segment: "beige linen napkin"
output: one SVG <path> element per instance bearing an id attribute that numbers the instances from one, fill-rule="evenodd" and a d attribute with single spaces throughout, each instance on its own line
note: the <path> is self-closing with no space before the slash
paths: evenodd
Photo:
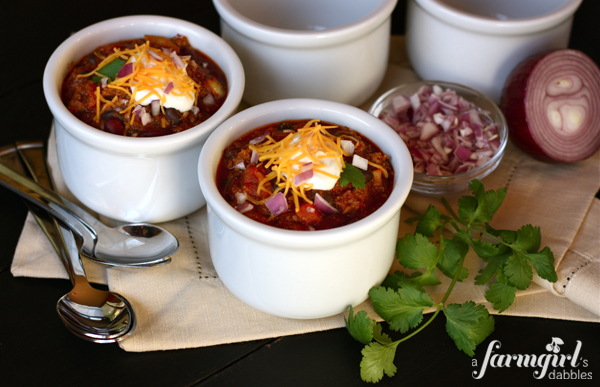
<path id="1" fill-rule="evenodd" d="M 135 352 L 187 348 L 253 340 L 326 330 L 344 326 L 343 314 L 321 319 L 297 320 L 275 317 L 256 310 L 239 301 L 221 284 L 210 259 L 206 230 L 206 211 L 202 209 L 190 215 L 161 225 L 177 236 L 181 246 L 170 264 L 158 268 L 144 269 L 105 268 L 87 260 L 85 266 L 91 281 L 107 284 L 110 289 L 127 297 L 133 305 L 139 318 L 137 330 L 119 345 L 124 349 Z M 497 170 L 483 181 L 487 189 L 495 189 L 509 185 L 505 203 L 495 217 L 494 224 L 505 228 L 517 228 L 528 223 L 542 227 L 543 243 L 554 251 L 560 281 L 554 286 L 538 279 L 528 290 L 519 292 L 514 304 L 503 314 L 512 315 L 600 322 L 600 308 L 598 300 L 600 291 L 600 253 L 598 233 L 599 203 L 593 196 L 600 187 L 600 153 L 581 163 L 564 166 L 549 165 L 535 161 L 509 145 L 505 157 Z M 27 216 L 11 269 L 14 276 L 68 278 L 51 246 L 31 216 Z M 406 66 L 402 37 L 393 37 L 391 62 L 385 80 L 376 95 L 396 85 L 418 79 Z M 486 304 L 484 294 L 487 287 L 475 286 L 473 280 L 482 262 L 471 254 L 465 263 L 470 275 L 469 279 L 457 285 L 449 302 L 472 300 Z M 421 212 L 431 203 L 438 204 L 437 199 L 411 194 L 402 210 L 402 220 Z M 64 196 L 69 196 L 56 165 L 54 138 L 50 136 L 48 158 L 57 188 Z M 445 279 L 442 285 L 428 288 L 434 299 L 440 299 L 449 280 Z M 367 300 L 355 309 L 367 311 L 372 318 L 378 318 Z M 401 221 L 399 236 L 414 231 L 414 226 Z M 400 269 L 396 262 L 390 271 Z M 459 195 L 449 198 L 453 203 Z"/>

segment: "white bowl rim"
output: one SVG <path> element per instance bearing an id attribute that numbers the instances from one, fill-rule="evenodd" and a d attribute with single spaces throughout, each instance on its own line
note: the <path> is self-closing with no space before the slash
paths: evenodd
<path id="1" fill-rule="evenodd" d="M 441 0 L 408 0 L 418 3 L 421 7 L 444 23 L 451 24 L 459 28 L 486 34 L 511 35 L 519 35 L 540 32 L 549 29 L 562 23 L 573 15 L 580 5 L 583 0 L 566 0 L 565 4 L 548 13 L 534 17 L 517 19 L 500 20 L 468 13 L 457 9 L 445 3 Z"/>
<path id="2" fill-rule="evenodd" d="M 245 84 L 245 77 L 243 67 L 236 53 L 223 39 L 206 28 L 184 20 L 169 17 L 153 15 L 135 15 L 108 19 L 88 26 L 75 33 L 58 46 L 51 56 L 46 65 L 43 77 L 43 87 L 46 100 L 54 117 L 65 129 L 79 139 L 93 146 L 111 152 L 123 152 L 139 154 L 161 152 L 169 152 L 175 149 L 181 149 L 194 145 L 198 139 L 217 126 L 218 122 L 224 120 L 234 113 L 241 101 Z M 71 44 L 83 39 L 88 39 L 105 31 L 120 26 L 131 28 L 145 25 L 149 26 L 164 25 L 172 25 L 181 30 L 194 31 L 198 34 L 214 39 L 226 61 L 232 68 L 231 78 L 228 77 L 228 95 L 226 100 L 219 110 L 208 119 L 197 126 L 181 132 L 163 136 L 138 138 L 114 135 L 92 127 L 82 122 L 70 112 L 63 103 L 60 97 L 60 92 L 55 86 L 55 74 L 61 70 L 58 64 L 62 55 L 70 49 Z"/>
<path id="3" fill-rule="evenodd" d="M 397 134 L 382 121 L 361 109 L 332 101 L 313 99 L 284 99 L 253 106 L 239 113 L 222 123 L 208 139 L 201 153 L 198 166 L 200 184 L 209 209 L 215 211 L 223 222 L 233 229 L 254 240 L 265 241 L 269 244 L 296 249 L 317 249 L 330 247 L 361 238 L 376 231 L 400 211 L 411 189 L 413 177 L 413 166 L 407 147 Z M 362 121 L 368 125 L 382 131 L 381 135 L 399 152 L 391 156 L 398 160 L 392 162 L 404 168 L 394 167 L 395 177 L 394 188 L 390 196 L 382 206 L 366 218 L 351 224 L 327 230 L 311 231 L 297 231 L 281 229 L 257 222 L 240 213 L 227 203 L 216 188 L 215 179 L 215 172 L 212 167 L 213 149 L 220 149 L 218 160 L 222 152 L 221 139 L 226 133 L 232 131 L 237 124 L 258 116 L 267 115 L 273 111 L 293 111 L 291 110 L 324 111 L 340 112 L 339 116 L 352 114 L 357 122 Z M 367 133 L 366 137 L 376 142 Z M 205 167 L 211 164 L 211 168 Z"/>
<path id="4" fill-rule="evenodd" d="M 347 42 L 365 35 L 378 27 L 391 17 L 392 12 L 396 5 L 398 0 L 383 0 L 372 12 L 353 22 L 339 27 L 322 30 L 289 30 L 268 26 L 254 21 L 240 13 L 231 6 L 227 0 L 213 0 L 214 5 L 222 19 L 232 28 L 244 35 L 257 41 L 277 46 L 284 46 L 289 48 L 312 47 L 310 48 L 323 47 Z"/>

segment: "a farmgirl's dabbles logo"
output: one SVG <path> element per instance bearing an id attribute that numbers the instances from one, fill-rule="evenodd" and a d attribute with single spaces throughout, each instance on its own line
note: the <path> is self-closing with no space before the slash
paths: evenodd
<path id="1" fill-rule="evenodd" d="M 495 368 L 508 368 L 512 367 L 525 368 L 534 368 L 533 377 L 537 379 L 592 379 L 592 373 L 579 369 L 588 367 L 588 361 L 580 357 L 582 345 L 582 341 L 576 341 L 576 347 L 572 354 L 561 353 L 561 347 L 564 343 L 563 340 L 557 337 L 553 337 L 551 342 L 544 347 L 548 352 L 540 355 L 530 354 L 505 354 L 497 352 L 501 347 L 501 343 L 497 340 L 490 342 L 487 349 L 483 363 L 479 366 L 474 358 L 472 365 L 479 368 L 472 373 L 473 378 L 478 379 L 483 378 L 488 367 Z"/>

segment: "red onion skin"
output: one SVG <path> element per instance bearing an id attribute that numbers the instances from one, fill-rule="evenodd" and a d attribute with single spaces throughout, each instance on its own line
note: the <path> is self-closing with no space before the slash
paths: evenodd
<path id="1" fill-rule="evenodd" d="M 500 107 L 504 114 L 506 119 L 509 131 L 509 139 L 519 148 L 538 160 L 550 163 L 565 163 L 565 161 L 555 159 L 549 156 L 538 144 L 533 137 L 529 128 L 526 100 L 527 94 L 534 85 L 530 85 L 531 74 L 535 71 L 536 67 L 542 59 L 555 52 L 554 50 L 536 54 L 526 59 L 516 66 L 509 75 L 503 89 L 500 103 Z M 581 155 L 580 160 L 590 157 L 597 149 Z M 585 54 L 581 53 L 584 57 L 588 57 Z M 591 105 L 589 109 L 595 109 Z"/>

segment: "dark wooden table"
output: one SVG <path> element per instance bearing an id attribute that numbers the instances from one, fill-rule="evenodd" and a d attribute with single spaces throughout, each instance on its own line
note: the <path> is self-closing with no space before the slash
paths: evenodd
<path id="1" fill-rule="evenodd" d="M 363 386 L 359 373 L 362 345 L 352 339 L 344 329 L 243 343 L 185 350 L 141 353 L 127 353 L 114 344 L 104 345 L 89 343 L 75 337 L 64 328 L 55 311 L 56 300 L 71 289 L 69 281 L 12 277 L 10 266 L 27 211 L 21 199 L 6 189 L 0 189 L 0 377 L 0 385 L 9 386 L 206 386 Z M 3 56 L 0 67 L 0 146 L 27 139 L 47 139 L 52 116 L 45 102 L 42 89 L 42 76 L 45 64 L 54 49 L 72 32 L 104 19 L 133 14 L 159 14 L 189 20 L 219 33 L 218 16 L 210 0 L 164 1 L 146 0 L 139 2 L 105 0 L 100 2 L 16 0 L 4 5 L 0 31 Z M 439 318 L 423 332 L 400 346 L 396 355 L 397 375 L 393 378 L 384 377 L 381 386 L 436 386 L 461 384 L 499 386 L 517 382 L 549 384 L 548 378 L 538 382 L 533 375 L 534 368 L 491 368 L 481 380 L 472 379 L 473 359 L 481 365 L 490 341 L 497 340 L 502 344 L 500 352 L 507 354 L 543 354 L 552 337 L 559 337 L 565 342 L 563 353 L 573 353 L 577 339 L 582 342 L 580 356 L 587 361 L 587 369 L 579 365 L 580 372 L 591 373 L 596 382 L 600 376 L 599 324 L 580 322 L 497 316 L 495 333 L 480 345 L 474 358 L 470 358 L 458 350 L 445 332 L 443 318 Z M 598 24 L 599 12 L 596 0 L 585 0 L 575 17 L 571 46 L 586 52 L 599 64 Z M 405 0 L 400 0 L 393 16 L 393 34 L 404 34 Z M 570 379 L 561 385 L 574 385 Z"/>

